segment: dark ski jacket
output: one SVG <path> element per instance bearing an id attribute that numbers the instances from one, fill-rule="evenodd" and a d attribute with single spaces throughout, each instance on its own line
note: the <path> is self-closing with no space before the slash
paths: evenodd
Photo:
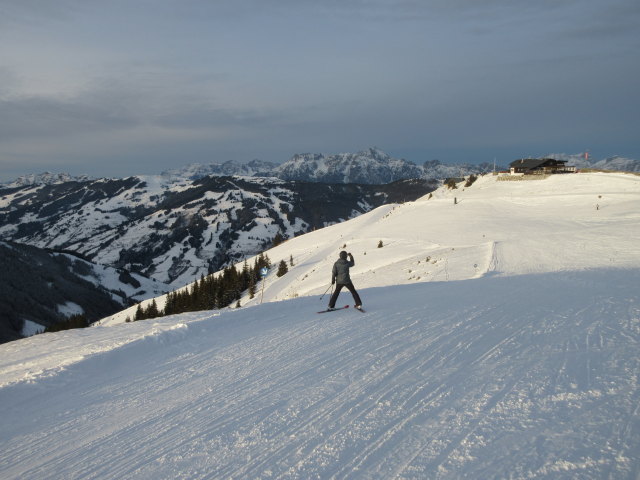
<path id="1" fill-rule="evenodd" d="M 350 260 L 340 258 L 334 263 L 332 271 L 332 283 L 343 284 L 347 284 L 351 283 L 349 272 L 349 268 L 354 266 L 355 264 L 353 257 L 350 257 Z"/>

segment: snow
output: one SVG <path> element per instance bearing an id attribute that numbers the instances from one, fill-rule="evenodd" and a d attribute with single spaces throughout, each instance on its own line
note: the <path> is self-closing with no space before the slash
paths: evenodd
<path id="1" fill-rule="evenodd" d="M 382 207 L 353 220 L 292 239 L 267 252 L 274 265 L 292 255 L 296 264 L 281 278 L 268 274 L 263 300 L 242 298 L 243 308 L 191 313 L 129 324 L 117 314 L 93 328 L 45 334 L 0 346 L 0 478 L 373 478 L 377 479 L 532 478 L 636 479 L 640 473 L 640 307 L 638 289 L 640 282 L 640 176 L 616 174 L 575 174 L 533 182 L 500 182 L 488 175 L 466 189 L 441 190 L 414 203 Z M 326 304 L 331 265 L 344 245 L 357 259 L 351 275 L 367 309 L 364 314 L 351 309 L 316 315 Z M 337 304 L 352 303 L 346 291 Z"/>
<path id="2" fill-rule="evenodd" d="M 63 304 L 58 304 L 57 309 L 58 313 L 64 316 L 69 317 L 75 315 L 79 315 L 84 314 L 83 308 L 79 305 L 70 301 L 68 301 Z"/>
<path id="3" fill-rule="evenodd" d="M 30 320 L 25 319 L 23 327 L 20 334 L 24 337 L 27 337 L 38 334 L 44 331 L 45 327 L 37 323 Z"/>

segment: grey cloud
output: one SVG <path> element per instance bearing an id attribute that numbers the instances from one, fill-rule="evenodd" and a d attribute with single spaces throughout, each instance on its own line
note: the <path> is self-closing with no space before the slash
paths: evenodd
<path id="1" fill-rule="evenodd" d="M 129 64 L 120 64 L 111 75 L 103 72 L 99 77 L 85 80 L 84 87 L 71 96 L 62 94 L 38 95 L 19 94 L 19 76 L 8 69 L 0 69 L 0 81 L 7 79 L 0 93 L 0 141 L 42 137 L 46 138 L 92 132 L 106 132 L 130 128 L 139 125 L 177 126 L 181 121 L 185 127 L 213 121 L 205 118 L 208 111 L 202 107 L 203 101 L 198 96 L 198 79 L 183 77 L 183 83 L 177 83 L 176 77 L 147 65 L 135 67 Z M 118 76 L 119 70 L 128 72 L 128 76 Z M 181 90 L 192 91 L 185 95 Z"/>
<path id="2" fill-rule="evenodd" d="M 80 0 L 57 0 L 54 2 L 47 0 L 22 0 L 18 1 L 6 0 L 0 0 L 0 27 L 7 28 L 11 26 L 24 25 L 31 25 L 35 26 L 44 22 L 49 23 L 53 21 L 58 22 L 67 21 L 73 18 L 76 13 L 86 8 L 87 3 Z"/>
<path id="3" fill-rule="evenodd" d="M 156 124 L 162 126 L 176 128 L 211 128 L 237 126 L 250 127 L 263 124 L 270 124 L 283 116 L 274 111 L 267 111 L 232 109 L 199 106 L 191 109 L 185 109 L 182 105 L 174 110 L 156 116 L 152 121 Z"/>
<path id="4" fill-rule="evenodd" d="M 20 82 L 19 77 L 11 70 L 5 67 L 0 66 L 0 99 L 7 95 L 9 95 L 19 86 Z"/>
<path id="5" fill-rule="evenodd" d="M 54 99 L 41 97 L 29 97 L 27 98 L 16 98 L 0 100 L 0 140 L 34 137 L 50 137 L 83 132 L 109 130 L 129 127 L 137 122 L 131 115 L 105 105 L 93 105 L 79 101 Z"/>
<path id="6" fill-rule="evenodd" d="M 584 19 L 580 21 L 568 23 L 564 34 L 568 37 L 573 37 L 581 41 L 588 40 L 600 41 L 604 38 L 619 38 L 632 34 L 635 39 L 634 45 L 640 44 L 640 36 L 638 33 L 638 25 L 640 25 L 640 3 L 635 1 L 621 0 L 616 1 L 604 2 L 596 9 L 589 14 L 585 15 Z"/>
<path id="7" fill-rule="evenodd" d="M 525 16 L 537 11 L 547 12 L 560 8 L 581 4 L 584 0 L 565 0 L 561 2 L 554 0 L 521 1 L 507 0 L 485 0 L 481 2 L 477 0 L 325 0 L 321 2 L 314 0 L 242 0 L 241 3 L 267 5 L 273 8 L 292 10 L 312 9 L 317 12 L 321 12 L 334 16 L 346 15 L 379 20 L 419 20 L 432 19 L 446 14 L 462 17 L 470 16 L 474 17 L 495 18 L 496 14 L 509 15 L 517 14 Z"/>

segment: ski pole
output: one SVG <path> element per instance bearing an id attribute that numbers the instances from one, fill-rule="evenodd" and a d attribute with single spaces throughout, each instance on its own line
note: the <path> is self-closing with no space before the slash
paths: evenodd
<path id="1" fill-rule="evenodd" d="M 325 291 L 320 298 L 321 301 L 322 299 L 329 289 L 330 288 L 334 285 L 332 283 Z"/>

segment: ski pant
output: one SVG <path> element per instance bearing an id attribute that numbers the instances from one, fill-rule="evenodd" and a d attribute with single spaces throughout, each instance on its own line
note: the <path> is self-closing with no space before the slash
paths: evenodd
<path id="1" fill-rule="evenodd" d="M 331 297 L 329 304 L 329 308 L 334 308 L 338 297 L 340 292 L 343 287 L 346 287 L 351 293 L 355 302 L 355 305 L 361 305 L 361 300 L 359 296 L 352 283 L 351 282 L 346 284 L 336 284 L 336 288 Z"/>

